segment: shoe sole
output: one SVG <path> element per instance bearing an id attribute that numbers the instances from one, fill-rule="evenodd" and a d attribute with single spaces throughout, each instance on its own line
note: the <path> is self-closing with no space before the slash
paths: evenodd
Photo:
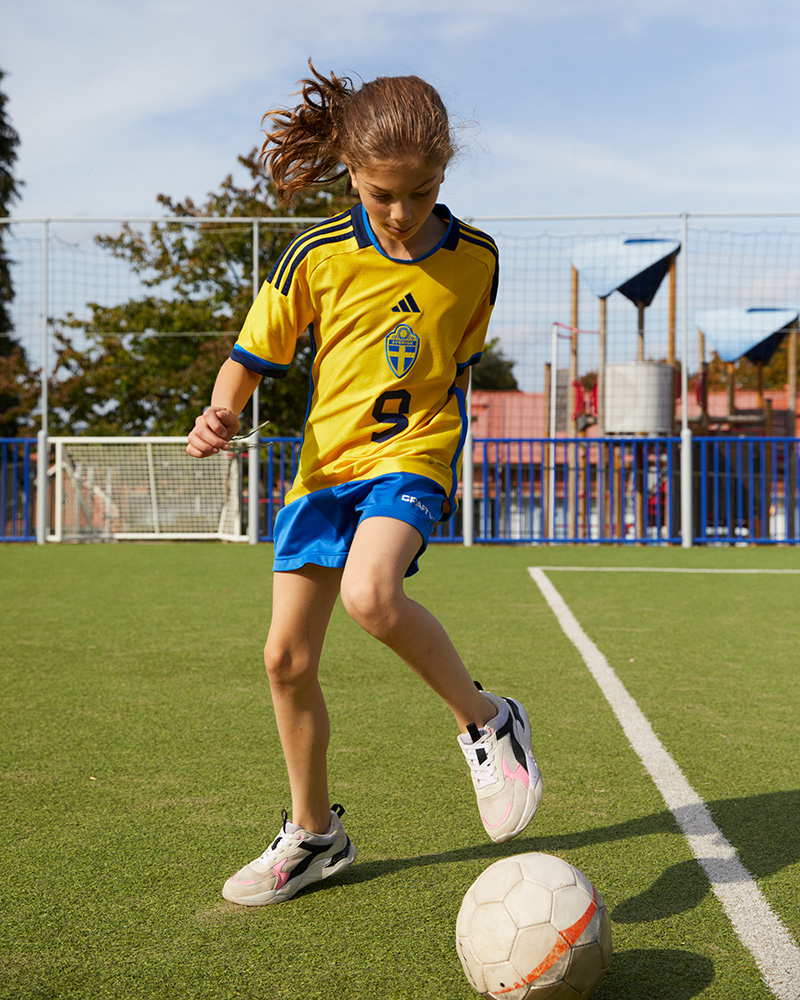
<path id="1" fill-rule="evenodd" d="M 285 887 L 246 897 L 236 897 L 226 892 L 227 884 L 223 887 L 222 894 L 225 899 L 236 904 L 248 906 L 258 906 L 275 904 L 286 901 L 294 896 L 307 886 L 327 878 L 350 866 L 356 860 L 357 852 L 355 846 L 348 838 L 348 849 L 346 854 L 333 864 L 321 863 L 321 867 L 312 865 L 296 880 L 290 880 Z"/>

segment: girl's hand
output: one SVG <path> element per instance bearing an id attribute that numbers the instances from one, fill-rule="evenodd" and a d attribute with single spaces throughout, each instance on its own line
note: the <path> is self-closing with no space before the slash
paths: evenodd
<path id="1" fill-rule="evenodd" d="M 228 449 L 228 442 L 236 433 L 239 428 L 239 419 L 233 411 L 224 407 L 218 407 L 210 406 L 200 415 L 196 419 L 194 427 L 188 436 L 188 441 L 186 449 L 188 455 L 199 458 L 207 457 Z"/>

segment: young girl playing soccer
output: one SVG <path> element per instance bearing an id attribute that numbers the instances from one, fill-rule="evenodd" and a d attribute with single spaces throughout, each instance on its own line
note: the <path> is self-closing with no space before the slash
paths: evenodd
<path id="1" fill-rule="evenodd" d="M 452 516 L 466 425 L 466 396 L 471 366 L 480 359 L 497 288 L 497 249 L 489 236 L 453 217 L 436 199 L 454 149 L 447 114 L 437 91 L 417 77 L 381 77 L 356 89 L 348 78 L 324 77 L 310 65 L 314 77 L 302 81 L 302 100 L 294 110 L 270 110 L 262 158 L 283 198 L 347 174 L 361 201 L 354 208 L 301 234 L 283 253 L 259 293 L 230 356 L 219 372 L 210 404 L 190 432 L 187 453 L 199 458 L 224 450 L 239 427 L 238 417 L 262 376 L 281 378 L 290 366 L 298 337 L 308 330 L 314 348 L 309 403 L 296 479 L 276 520 L 272 617 L 265 649 L 265 664 L 291 788 L 292 810 L 268 850 L 225 882 L 224 898 L 247 906 L 281 902 L 306 885 L 350 866 L 357 852 L 341 826 L 342 807 L 330 803 L 327 780 L 328 714 L 317 676 L 324 637 L 337 595 L 354 621 L 390 648 L 446 702 L 460 729 L 459 744 L 469 764 L 481 817 L 490 838 L 500 843 L 517 835 L 531 820 L 541 796 L 541 778 L 532 752 L 529 719 L 519 702 L 482 691 L 472 680 L 439 621 L 404 593 L 403 579 L 413 573 L 435 524 Z"/>

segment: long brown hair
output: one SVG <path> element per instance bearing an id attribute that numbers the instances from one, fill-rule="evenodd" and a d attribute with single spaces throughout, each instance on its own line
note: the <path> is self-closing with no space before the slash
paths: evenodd
<path id="1" fill-rule="evenodd" d="M 434 167 L 445 166 L 454 155 L 455 147 L 446 109 L 436 89 L 417 76 L 379 77 L 356 88 L 349 77 L 338 77 L 332 72 L 329 79 L 318 72 L 309 59 L 312 78 L 300 80 L 302 101 L 293 109 L 272 109 L 263 115 L 262 124 L 268 123 L 260 155 L 261 163 L 273 178 L 279 197 L 287 201 L 302 190 L 330 184 L 347 173 L 346 164 L 357 171 L 378 164 L 393 163 L 412 157 Z"/>

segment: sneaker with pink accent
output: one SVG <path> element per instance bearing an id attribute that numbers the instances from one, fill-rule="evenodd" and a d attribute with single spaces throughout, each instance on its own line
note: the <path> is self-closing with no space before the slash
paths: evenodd
<path id="1" fill-rule="evenodd" d="M 490 838 L 497 843 L 509 840 L 516 836 L 528 825 L 536 811 L 542 794 L 542 778 L 533 754 L 529 719 L 522 705 L 513 698 L 503 698 L 482 690 L 484 695 L 497 710 L 497 715 L 480 729 L 473 723 L 469 724 L 467 733 L 459 735 L 459 744 L 469 764 L 482 822 Z"/>
<path id="2" fill-rule="evenodd" d="M 288 822 L 288 813 L 283 809 L 283 821 L 280 833 L 263 854 L 225 881 L 222 893 L 225 899 L 236 904 L 255 906 L 282 902 L 290 898 L 307 885 L 333 875 L 352 864 L 356 857 L 356 849 L 343 829 L 340 817 L 345 812 L 342 806 L 336 804 L 331 807 L 331 822 L 325 834 L 312 833 Z"/>

